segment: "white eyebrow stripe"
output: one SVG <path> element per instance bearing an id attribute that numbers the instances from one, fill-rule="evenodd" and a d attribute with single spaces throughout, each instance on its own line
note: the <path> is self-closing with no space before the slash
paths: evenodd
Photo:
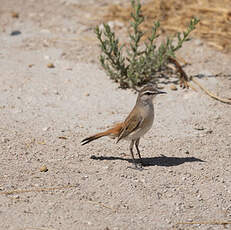
<path id="1" fill-rule="evenodd" d="M 141 95 L 143 95 L 147 93 L 154 94 L 156 92 L 153 91 L 147 90 L 141 93 Z"/>

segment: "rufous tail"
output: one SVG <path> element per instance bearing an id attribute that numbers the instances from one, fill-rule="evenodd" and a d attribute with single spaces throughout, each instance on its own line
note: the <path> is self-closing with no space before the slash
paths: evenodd
<path id="1" fill-rule="evenodd" d="M 104 132 L 102 132 L 89 137 L 84 139 L 81 141 L 82 145 L 88 144 L 88 143 L 104 136 L 110 135 L 107 133 L 107 131 Z"/>
<path id="2" fill-rule="evenodd" d="M 122 123 L 120 123 L 116 125 L 112 128 L 103 132 L 98 133 L 92 136 L 86 138 L 81 141 L 82 145 L 88 144 L 88 143 L 100 138 L 105 136 L 109 136 L 116 137 L 118 136 L 122 126 Z"/>

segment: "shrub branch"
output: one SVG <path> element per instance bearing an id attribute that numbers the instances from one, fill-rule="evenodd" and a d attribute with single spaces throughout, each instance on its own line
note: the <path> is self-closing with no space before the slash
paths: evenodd
<path id="1" fill-rule="evenodd" d="M 160 26 L 159 21 L 154 22 L 151 33 L 146 42 L 142 46 L 141 42 L 144 32 L 140 30 L 140 25 L 145 21 L 141 11 L 141 5 L 139 0 L 131 0 L 132 9 L 130 27 L 131 25 L 131 32 L 129 32 L 129 45 L 124 53 L 124 45 L 120 45 L 119 40 L 108 24 L 103 24 L 103 28 L 101 31 L 97 25 L 95 32 L 100 44 L 101 51 L 100 62 L 102 66 L 111 79 L 119 83 L 121 88 L 127 88 L 141 86 L 149 82 L 155 82 L 158 80 L 157 73 L 165 68 L 171 58 L 175 58 L 175 52 L 181 48 L 184 42 L 189 40 L 189 35 L 195 28 L 199 21 L 197 18 L 192 18 L 189 24 L 187 30 L 182 33 L 178 33 L 175 37 L 171 38 L 167 37 L 166 40 L 161 43 L 159 47 L 156 47 L 155 42 L 156 38 L 158 37 L 157 32 Z"/>

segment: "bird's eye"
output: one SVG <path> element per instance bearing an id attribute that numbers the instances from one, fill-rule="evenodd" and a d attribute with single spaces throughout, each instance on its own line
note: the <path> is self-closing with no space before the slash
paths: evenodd
<path id="1" fill-rule="evenodd" d="M 146 92 L 145 95 L 151 95 L 153 93 L 149 92 Z"/>

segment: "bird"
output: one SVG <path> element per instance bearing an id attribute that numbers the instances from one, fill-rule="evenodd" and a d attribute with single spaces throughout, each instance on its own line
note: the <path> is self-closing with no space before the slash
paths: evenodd
<path id="1" fill-rule="evenodd" d="M 165 92 L 158 90 L 156 86 L 152 85 L 145 85 L 139 92 L 137 98 L 136 103 L 132 110 L 124 121 L 116 124 L 109 129 L 86 138 L 81 141 L 81 145 L 85 145 L 104 136 L 108 136 L 113 138 L 117 138 L 116 144 L 121 140 L 127 140 L 131 142 L 129 147 L 131 155 L 135 168 L 141 168 L 144 166 L 140 152 L 139 147 L 140 138 L 144 136 L 151 128 L 154 120 L 154 109 L 153 100 L 157 94 L 167 94 Z M 139 159 L 139 164 L 137 165 L 134 155 L 133 150 L 135 144 L 136 149 Z"/>

